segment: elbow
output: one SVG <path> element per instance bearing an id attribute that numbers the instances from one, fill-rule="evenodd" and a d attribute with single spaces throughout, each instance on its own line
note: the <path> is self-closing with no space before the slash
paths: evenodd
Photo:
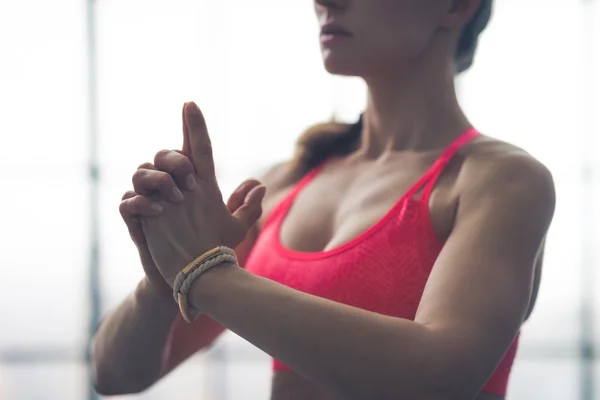
<path id="1" fill-rule="evenodd" d="M 106 368 L 98 364 L 97 360 L 93 359 L 92 362 L 92 375 L 93 385 L 95 390 L 97 394 L 104 396 L 109 396 L 122 395 L 126 393 L 122 390 L 119 386 L 111 377 Z"/>
<path id="2" fill-rule="evenodd" d="M 104 357 L 93 350 L 91 361 L 93 386 L 97 394 L 104 396 L 110 396 L 138 394 L 148 389 L 155 381 L 140 379 L 140 376 L 133 376 L 122 371 L 109 357 Z"/>
<path id="3" fill-rule="evenodd" d="M 96 362 L 93 362 L 93 383 L 96 393 L 103 396 L 110 396 L 123 395 L 138 394 L 148 389 L 151 385 L 150 383 L 145 384 L 134 379 L 128 380 L 124 377 L 117 377 L 115 373 L 110 371 L 109 367 L 104 367 Z"/>
<path id="4" fill-rule="evenodd" d="M 117 379 L 114 375 L 102 370 L 95 365 L 94 366 L 93 383 L 96 393 L 103 396 L 107 396 L 128 395 L 141 393 L 148 389 L 151 385 L 151 383 L 145 384 L 132 380 L 129 382 L 125 382 L 121 379 Z"/>
<path id="5" fill-rule="evenodd" d="M 142 393 L 146 389 L 142 390 L 128 390 L 124 388 L 116 386 L 113 386 L 102 384 L 95 382 L 94 387 L 97 394 L 101 396 L 105 396 L 109 397 L 114 396 L 133 395 Z"/>
<path id="6" fill-rule="evenodd" d="M 135 393 L 128 393 L 113 382 L 95 373 L 93 380 L 94 388 L 97 394 L 103 396 L 113 396 L 131 394 Z"/>

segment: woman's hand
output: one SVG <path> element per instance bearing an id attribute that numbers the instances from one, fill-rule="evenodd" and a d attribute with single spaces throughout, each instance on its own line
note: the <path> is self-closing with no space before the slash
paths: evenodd
<path id="1" fill-rule="evenodd" d="M 227 205 L 223 202 L 221 193 L 216 180 L 211 145 L 204 119 L 199 108 L 193 103 L 186 103 L 183 112 L 183 122 L 184 140 L 183 155 L 188 156 L 194 169 L 195 190 L 184 193 L 184 199 L 178 203 L 169 202 L 162 196 L 150 196 L 138 201 L 154 205 L 155 210 L 161 209 L 157 216 L 142 215 L 141 220 L 142 229 L 150 253 L 157 268 L 166 282 L 171 286 L 177 274 L 190 262 L 200 255 L 214 247 L 223 245 L 234 248 L 244 239 L 248 230 L 262 214 L 261 203 L 265 193 L 265 187 L 255 180 L 246 181 L 235 191 Z M 183 154 L 168 151 L 159 153 L 164 157 L 176 159 Z"/>
<path id="2" fill-rule="evenodd" d="M 158 196 L 174 203 L 182 201 L 184 197 L 182 193 L 183 188 L 190 190 L 194 190 L 195 180 L 193 174 L 194 168 L 188 158 L 176 152 L 161 151 L 156 155 L 154 163 L 143 163 L 134 174 L 132 180 L 134 190 L 125 193 L 119 208 L 123 219 L 127 226 L 130 235 L 138 250 L 140 258 L 145 274 L 145 287 L 152 289 L 157 294 L 172 300 L 172 293 L 171 288 L 166 282 L 158 270 L 150 253 L 140 220 L 141 216 L 151 217 L 160 214 L 162 207 L 159 203 L 152 201 L 152 196 Z"/>

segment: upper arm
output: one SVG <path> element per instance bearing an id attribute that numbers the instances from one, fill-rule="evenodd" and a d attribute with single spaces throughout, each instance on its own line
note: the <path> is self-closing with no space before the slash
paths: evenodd
<path id="1" fill-rule="evenodd" d="M 471 384 L 483 385 L 512 342 L 527 314 L 533 290 L 535 264 L 554 213 L 554 188 L 551 175 L 543 165 L 526 155 L 518 154 L 503 157 L 499 160 L 488 163 L 491 167 L 467 169 L 468 184 L 460 196 L 454 228 L 443 248 L 429 277 L 415 321 L 427 326 L 439 341 L 439 351 L 449 369 L 460 358 L 462 369 L 456 370 L 453 379 Z"/>
<path id="2" fill-rule="evenodd" d="M 545 245 L 546 241 L 544 240 L 537 257 L 534 269 L 534 275 L 532 287 L 532 291 L 531 298 L 528 309 L 527 314 L 525 319 L 528 320 L 536 304 L 539 290 L 539 287 L 541 283 L 542 273 L 545 251 Z"/>

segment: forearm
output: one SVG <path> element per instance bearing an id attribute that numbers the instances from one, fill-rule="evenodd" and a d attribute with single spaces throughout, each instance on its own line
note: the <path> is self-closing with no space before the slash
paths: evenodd
<path id="1" fill-rule="evenodd" d="M 119 394 L 139 392 L 146 389 L 162 376 L 165 350 L 171 328 L 178 314 L 178 310 L 174 301 L 156 296 L 145 286 L 143 281 L 132 295 L 127 298 L 123 303 L 102 322 L 94 338 L 92 347 L 95 372 L 95 380 L 98 391 L 105 394 Z"/>
<path id="2" fill-rule="evenodd" d="M 224 267 L 208 272 L 193 284 L 190 301 L 220 323 L 314 382 L 338 391 L 352 398 L 407 398 L 434 399 L 432 386 L 442 367 L 435 363 L 440 354 L 436 352 L 435 337 L 429 329 L 411 321 L 384 316 L 305 294 L 291 289 L 266 279 L 260 278 L 238 268 Z"/>

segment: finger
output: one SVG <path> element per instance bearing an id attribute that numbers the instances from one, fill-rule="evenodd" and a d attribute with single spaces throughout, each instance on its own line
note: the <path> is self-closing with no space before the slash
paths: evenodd
<path id="1" fill-rule="evenodd" d="M 180 187 L 184 187 L 189 190 L 193 190 L 196 183 L 196 179 L 194 175 L 194 167 L 190 159 L 185 155 L 177 151 L 169 150 L 162 150 L 155 155 L 154 164 L 157 169 L 170 174 Z"/>
<path id="2" fill-rule="evenodd" d="M 132 191 L 128 191 L 123 195 L 119 210 L 124 221 L 128 229 L 131 238 L 138 247 L 141 248 L 145 245 L 146 241 L 139 216 L 156 216 L 162 211 L 162 207 L 157 204 L 152 204 L 150 200 L 144 196 L 140 196 L 136 193 Z"/>
<path id="3" fill-rule="evenodd" d="M 227 202 L 227 207 L 231 214 L 233 213 L 240 207 L 244 204 L 244 201 L 249 192 L 256 186 L 260 185 L 260 182 L 254 179 L 249 179 L 240 184 L 236 190 L 232 193 Z"/>
<path id="4" fill-rule="evenodd" d="M 121 215 L 125 221 L 135 220 L 142 216 L 146 216 L 150 217 L 158 215 L 162 212 L 163 208 L 159 203 L 152 201 L 149 197 L 136 194 L 134 196 L 125 198 L 122 201 L 119 208 Z"/>
<path id="5" fill-rule="evenodd" d="M 134 174 L 132 180 L 134 191 L 138 194 L 147 196 L 158 193 L 164 198 L 174 202 L 179 202 L 183 200 L 184 196 L 177 186 L 172 176 L 166 172 L 150 169 L 138 169 Z"/>
<path id="6" fill-rule="evenodd" d="M 136 191 L 135 187 L 137 184 L 137 179 L 139 179 L 136 174 L 142 173 L 137 171 L 144 170 L 152 170 L 156 171 L 158 169 L 151 163 L 147 162 L 139 165 L 136 171 L 132 177 L 132 183 L 134 184 L 134 190 L 132 191 L 127 192 L 126 195 L 133 192 L 134 196 L 138 194 L 149 195 L 155 190 L 149 188 L 145 191 L 143 187 L 138 187 L 139 192 L 137 193 L 136 194 L 137 190 Z"/>
<path id="7" fill-rule="evenodd" d="M 257 185 L 247 195 L 243 205 L 234 212 L 233 215 L 244 230 L 248 230 L 260 217 L 262 213 L 262 201 L 266 192 L 266 188 L 262 185 Z"/>
<path id="8" fill-rule="evenodd" d="M 214 163 L 212 151 L 212 147 L 205 120 L 199 107 L 194 102 L 188 102 L 184 107 L 184 127 L 188 129 L 184 129 L 184 149 L 187 149 L 186 154 L 191 160 L 198 178 L 207 181 L 216 181 Z"/>
<path id="9" fill-rule="evenodd" d="M 149 162 L 145 162 L 145 163 L 140 164 L 137 169 L 146 169 L 157 170 L 157 169 L 154 164 Z"/>
<path id="10" fill-rule="evenodd" d="M 136 196 L 138 194 L 134 191 L 128 191 L 123 195 L 121 200 L 125 200 Z"/>
<path id="11" fill-rule="evenodd" d="M 189 136 L 189 131 L 186 122 L 186 118 L 185 114 L 186 112 L 186 108 L 188 103 L 187 102 L 183 104 L 182 111 L 182 119 L 183 135 L 182 154 L 187 155 L 185 156 L 191 157 L 191 148 Z"/>

